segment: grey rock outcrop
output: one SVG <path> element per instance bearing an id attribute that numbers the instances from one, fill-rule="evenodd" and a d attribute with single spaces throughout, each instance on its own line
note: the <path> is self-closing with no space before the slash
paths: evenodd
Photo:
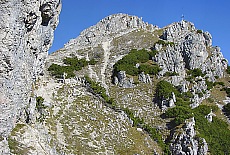
<path id="1" fill-rule="evenodd" d="M 208 146 L 204 138 L 195 138 L 196 134 L 194 126 L 195 126 L 195 122 L 194 118 L 192 118 L 190 119 L 186 120 L 186 124 L 184 125 L 183 129 L 179 129 L 181 130 L 177 132 L 174 133 L 172 142 L 170 146 L 170 150 L 172 151 L 172 154 L 181 155 L 206 155 L 208 150 Z M 176 134 L 179 133 L 180 132 L 180 134 Z"/>
<path id="2" fill-rule="evenodd" d="M 221 52 L 219 47 L 212 47 L 212 37 L 209 32 L 203 32 L 196 29 L 193 23 L 182 20 L 181 22 L 174 23 L 166 27 L 163 33 L 162 39 L 167 43 L 171 43 L 164 46 L 160 44 L 155 44 L 155 49 L 160 52 L 153 58 L 159 65 L 163 69 L 160 73 L 161 77 L 167 72 L 174 72 L 178 73 L 180 77 L 185 77 L 186 73 L 186 69 L 192 69 L 201 68 L 202 72 L 207 74 L 210 81 L 215 81 L 215 76 L 222 77 L 224 76 L 224 72 L 227 67 L 227 60 L 223 56 Z M 174 84 L 177 85 L 183 81 L 183 78 L 178 81 Z"/>
<path id="3" fill-rule="evenodd" d="M 206 116 L 204 117 L 210 122 L 214 121 L 213 120 L 213 116 L 217 116 L 212 112 L 212 109 L 211 112 Z"/>
<path id="4" fill-rule="evenodd" d="M 165 110 L 169 107 L 174 107 L 175 105 L 176 99 L 176 97 L 173 91 L 172 94 L 170 98 L 165 99 L 164 98 L 161 102 L 160 108 L 163 110 Z"/>
<path id="5" fill-rule="evenodd" d="M 144 72 L 142 72 L 138 75 L 138 79 L 140 82 L 147 83 L 152 83 L 151 79 L 149 74 L 144 74 Z"/>
<path id="6" fill-rule="evenodd" d="M 23 115 L 23 111 L 29 107 L 30 98 L 33 91 L 33 84 L 39 74 L 43 74 L 43 68 L 48 52 L 53 40 L 53 33 L 58 23 L 58 18 L 61 8 L 61 4 L 60 0 L 26 0 L 22 1 L 12 0 L 0 1 L 0 42 L 0 99 L 0 135 L 4 137 L 8 135 L 21 115 Z"/>
<path id="7" fill-rule="evenodd" d="M 217 77 L 224 77 L 224 73 L 227 67 L 228 62 L 223 56 L 221 52 L 219 47 L 212 47 L 212 37 L 210 33 L 201 31 L 196 29 L 193 23 L 182 20 L 181 22 L 177 22 L 165 27 L 162 37 L 162 41 L 155 44 L 154 48 L 159 51 L 153 59 L 156 63 L 158 63 L 162 71 L 159 72 L 159 77 L 163 76 L 168 72 L 178 73 L 168 79 L 173 85 L 177 86 L 181 86 L 181 92 L 187 92 L 189 86 L 192 87 L 190 91 L 194 93 L 194 97 L 192 101 L 191 107 L 196 108 L 204 99 L 209 97 L 209 94 L 205 80 L 206 79 L 214 83 Z M 188 81 L 185 79 L 187 75 L 186 70 L 192 70 L 194 69 L 200 69 L 204 74 L 205 72 L 205 77 L 198 77 L 192 81 Z M 161 43 L 161 42 L 165 42 L 165 44 Z M 196 94 L 200 94 L 199 96 Z"/>
<path id="8" fill-rule="evenodd" d="M 135 86 L 134 83 L 133 79 L 131 78 L 127 78 L 126 75 L 125 71 L 119 71 L 116 78 L 116 75 L 114 78 L 114 83 L 115 85 L 119 85 L 120 87 L 127 88 L 133 88 Z"/>

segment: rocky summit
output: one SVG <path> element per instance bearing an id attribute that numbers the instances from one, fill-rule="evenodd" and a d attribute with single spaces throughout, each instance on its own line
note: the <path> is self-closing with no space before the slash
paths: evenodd
<path id="1" fill-rule="evenodd" d="M 0 99 L 1 105 L 1 131 L 0 136 L 1 154 L 48 154 L 52 155 L 95 154 L 150 154 L 159 155 L 163 154 L 184 155 L 190 155 L 229 154 L 230 123 L 229 119 L 230 109 L 230 68 L 227 61 L 223 56 L 219 47 L 213 46 L 211 34 L 196 28 L 193 23 L 185 20 L 173 23 L 162 28 L 145 22 L 140 17 L 123 14 L 116 14 L 106 17 L 93 26 L 85 30 L 76 38 L 71 40 L 61 49 L 51 54 L 46 59 L 46 53 L 52 42 L 52 35 L 57 23 L 61 5 L 59 1 L 26 2 L 2 1 L 1 6 L 1 12 L 18 10 L 19 14 L 11 13 L 13 17 L 6 13 L 0 18 L 4 21 L 1 26 L 2 35 L 0 76 L 1 75 Z M 33 4 L 37 11 L 28 10 Z M 12 31 L 15 27 L 18 31 Z"/>

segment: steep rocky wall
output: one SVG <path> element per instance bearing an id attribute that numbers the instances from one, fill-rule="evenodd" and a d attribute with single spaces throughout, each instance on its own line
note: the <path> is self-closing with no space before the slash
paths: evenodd
<path id="1" fill-rule="evenodd" d="M 53 33 L 58 23 L 58 18 L 61 8 L 61 0 L 25 0 L 21 1 L 15 0 L 1 0 L 0 3 L 0 75 L 0 137 L 6 137 L 14 126 L 15 123 L 29 105 L 30 101 L 30 97 L 33 93 L 32 86 L 36 79 L 37 75 L 42 74 L 45 60 L 48 54 L 47 52 L 51 45 L 53 40 Z"/>
<path id="2" fill-rule="evenodd" d="M 171 42 L 172 45 L 167 45 L 169 46 L 164 47 L 160 44 L 156 44 L 155 49 L 161 52 L 156 56 L 155 60 L 163 69 L 160 74 L 162 75 L 167 71 L 179 73 L 180 77 L 185 77 L 185 69 L 190 69 L 201 68 L 202 72 L 207 74 L 207 76 L 211 81 L 215 81 L 215 76 L 222 77 L 225 75 L 223 74 L 227 67 L 228 62 L 223 56 L 221 52 L 219 47 L 212 47 L 212 37 L 209 32 L 205 32 L 196 29 L 193 23 L 183 20 L 180 22 L 173 23 L 166 27 L 164 29 L 163 35 L 160 37 L 165 41 Z M 175 86 L 179 82 L 174 82 Z M 176 80 L 179 81 L 181 80 Z"/>

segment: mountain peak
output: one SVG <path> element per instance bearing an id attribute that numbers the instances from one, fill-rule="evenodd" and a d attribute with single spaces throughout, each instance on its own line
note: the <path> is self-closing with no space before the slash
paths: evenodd
<path id="1" fill-rule="evenodd" d="M 143 21 L 142 18 L 135 16 L 127 15 L 129 14 L 117 13 L 119 14 L 114 14 L 106 17 L 98 22 L 97 24 L 86 29 L 81 32 L 79 36 L 75 39 L 71 39 L 65 46 L 65 48 L 70 48 L 73 46 L 77 46 L 81 45 L 88 46 L 96 46 L 104 41 L 105 41 L 112 37 L 115 37 L 126 34 L 134 30 L 141 29 L 152 31 L 159 28 L 156 26 L 154 26 Z"/>

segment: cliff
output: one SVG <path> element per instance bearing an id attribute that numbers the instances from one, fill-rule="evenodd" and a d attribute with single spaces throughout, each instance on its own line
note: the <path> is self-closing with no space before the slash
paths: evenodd
<path id="1" fill-rule="evenodd" d="M 43 69 L 48 50 L 52 44 L 53 38 L 53 33 L 58 23 L 58 17 L 60 12 L 61 6 L 60 0 L 27 0 L 23 1 L 11 0 L 4 0 L 0 2 L 0 42 L 0 103 L 0 133 L 1 137 L 7 137 L 19 119 L 26 120 L 25 111 L 29 109 L 31 100 L 33 97 L 33 85 L 38 77 L 36 76 L 43 74 Z"/>

